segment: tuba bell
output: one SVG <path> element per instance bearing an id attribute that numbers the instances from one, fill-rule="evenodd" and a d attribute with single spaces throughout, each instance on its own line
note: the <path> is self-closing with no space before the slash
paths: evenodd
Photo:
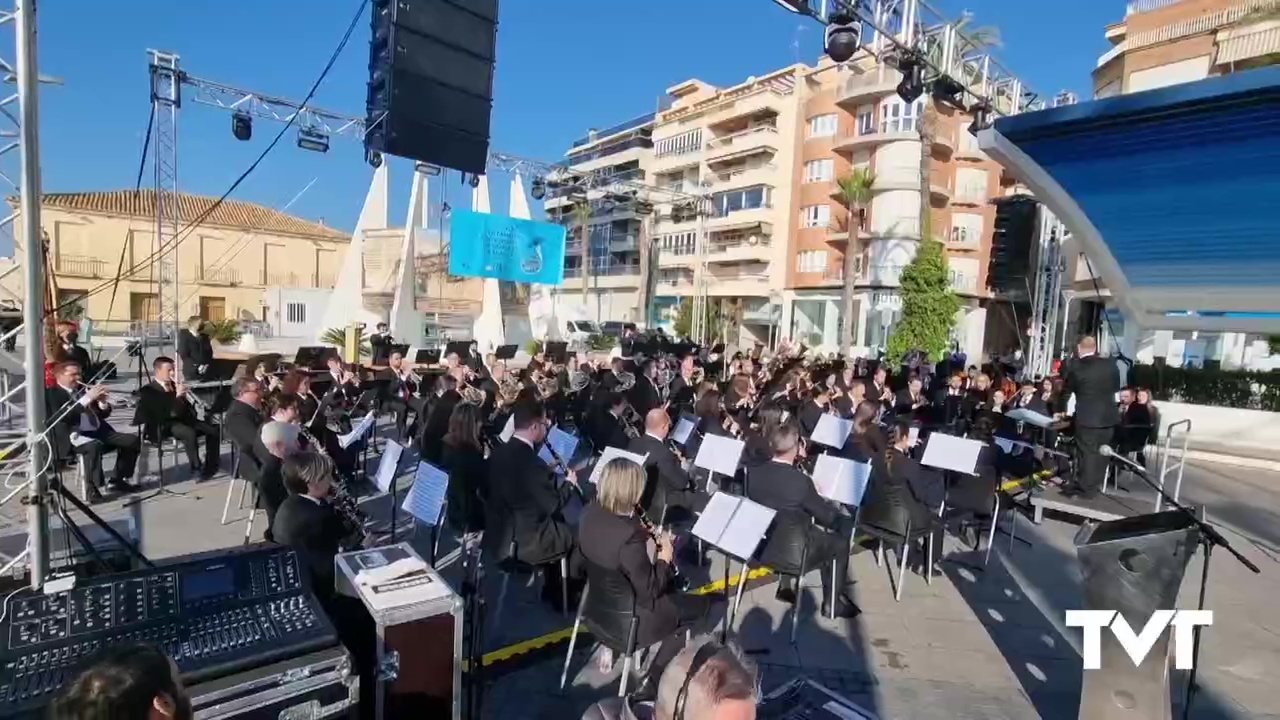
<path id="1" fill-rule="evenodd" d="M 589 374 L 579 369 L 574 369 L 569 376 L 569 391 L 574 393 L 583 391 L 590 385 L 591 379 Z"/>
<path id="2" fill-rule="evenodd" d="M 469 384 L 459 385 L 459 392 L 463 401 L 479 406 L 483 406 L 486 400 L 486 392 L 475 386 Z"/>
<path id="3" fill-rule="evenodd" d="M 614 372 L 619 384 L 617 390 L 623 392 L 627 392 L 634 388 L 636 381 L 635 375 L 627 371 L 619 370 Z"/>

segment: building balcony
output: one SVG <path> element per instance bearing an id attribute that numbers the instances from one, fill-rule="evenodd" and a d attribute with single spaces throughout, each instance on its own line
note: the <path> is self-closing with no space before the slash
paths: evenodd
<path id="1" fill-rule="evenodd" d="M 772 257 L 771 237 L 767 236 L 751 236 L 750 238 L 725 241 L 710 240 L 707 249 L 707 263 L 768 262 Z"/>
<path id="2" fill-rule="evenodd" d="M 957 144 L 954 154 L 954 158 L 959 160 L 980 161 L 984 161 L 988 159 L 987 155 L 982 151 L 976 138 L 964 130 L 959 131 L 965 135 Z"/>
<path id="3" fill-rule="evenodd" d="M 950 199 L 950 203 L 954 205 L 976 207 L 985 205 L 990 200 L 985 188 L 979 189 L 972 187 L 961 187 L 956 189 Z"/>
<path id="4" fill-rule="evenodd" d="M 661 268 L 668 268 L 691 267 L 695 265 L 697 261 L 697 255 L 692 247 L 682 247 L 678 249 L 660 249 L 658 252 L 658 266 Z"/>
<path id="5" fill-rule="evenodd" d="M 959 250 L 977 250 L 981 249 L 981 236 L 977 233 L 970 231 L 968 227 L 952 227 L 945 237 L 945 245 L 948 249 Z"/>
<path id="6" fill-rule="evenodd" d="M 854 75 L 845 79 L 836 93 L 836 103 L 849 109 L 896 93 L 896 88 L 901 79 L 901 74 L 895 69 L 882 66 L 859 75 Z"/>
<path id="7" fill-rule="evenodd" d="M 626 264 L 613 264 L 606 267 L 589 269 L 589 273 L 587 279 L 588 287 L 609 289 L 638 287 L 641 268 L 638 263 Z M 575 280 L 577 285 L 581 285 L 582 267 L 565 268 L 564 277 L 566 283 L 571 279 Z"/>
<path id="8" fill-rule="evenodd" d="M 115 275 L 114 268 L 105 260 L 88 256 L 74 255 L 63 255 L 59 254 L 56 258 L 55 268 L 57 274 L 69 277 L 94 278 L 103 278 Z"/>
<path id="9" fill-rule="evenodd" d="M 271 287 L 305 288 L 316 287 L 333 287 L 336 283 L 336 277 L 330 276 L 318 278 L 313 274 L 278 272 L 260 272 L 258 277 L 260 285 Z M 321 286 L 317 281 L 321 279 L 328 280 L 327 284 Z"/>
<path id="10" fill-rule="evenodd" d="M 649 172 L 655 175 L 665 174 L 697 167 L 701 165 L 703 155 L 701 147 L 696 146 L 687 150 L 679 152 L 672 152 L 660 155 L 655 155 L 648 165 Z"/>
<path id="11" fill-rule="evenodd" d="M 1253 26 L 1236 28 L 1220 31 L 1217 35 L 1217 46 L 1214 64 L 1218 66 L 1243 63 L 1247 65 L 1252 61 L 1266 58 L 1280 53 L 1280 23 L 1271 22 L 1265 24 L 1271 26 L 1263 28 L 1263 22 Z"/>
<path id="12" fill-rule="evenodd" d="M 827 229 L 827 234 L 826 238 L 828 242 L 843 243 L 847 243 L 849 239 L 849 222 L 847 217 L 838 217 L 833 219 Z M 857 236 L 859 240 L 867 240 L 871 238 L 871 234 L 864 228 L 860 228 Z"/>
<path id="13" fill-rule="evenodd" d="M 895 287 L 900 286 L 901 275 L 906 266 L 899 264 L 871 264 L 864 276 L 859 279 L 861 284 L 866 284 L 874 286 Z"/>
<path id="14" fill-rule="evenodd" d="M 956 149 L 957 143 L 954 135 L 952 131 L 948 129 L 935 131 L 931 139 L 933 150 L 944 153 L 953 153 Z"/>
<path id="15" fill-rule="evenodd" d="M 952 290 L 957 293 L 967 295 L 978 295 L 978 278 L 976 274 L 951 271 L 949 273 L 949 284 Z"/>
<path id="16" fill-rule="evenodd" d="M 851 153 L 857 150 L 871 148 L 886 143 L 904 141 L 919 141 L 919 134 L 915 129 L 887 128 L 882 130 L 877 128 L 864 128 L 863 131 L 853 134 L 837 136 L 833 145 L 833 151 L 844 153 Z"/>
<path id="17" fill-rule="evenodd" d="M 241 274 L 238 270 L 230 268 L 205 268 L 201 267 L 197 274 L 197 281 L 205 284 L 220 285 L 237 285 L 242 284 Z"/>
<path id="18" fill-rule="evenodd" d="M 773 187 L 778 167 L 775 163 L 762 163 L 762 164 L 711 173 L 705 179 L 711 188 L 745 187 L 747 186 L 762 185 Z"/>
<path id="19" fill-rule="evenodd" d="M 776 154 L 779 140 L 776 125 L 759 125 L 748 129 L 712 139 L 706 143 L 706 160 L 708 167 L 761 154 Z"/>
<path id="20" fill-rule="evenodd" d="M 768 297 L 770 290 L 769 283 L 770 277 L 767 271 L 717 272 L 710 269 L 706 278 L 708 294 L 719 297 Z"/>
<path id="21" fill-rule="evenodd" d="M 773 210 L 771 205 L 764 205 L 760 207 L 733 211 L 725 214 L 709 217 L 705 220 L 705 226 L 708 232 L 724 232 L 732 230 L 746 230 L 758 226 L 769 226 L 773 216 Z M 771 226 L 763 232 L 768 235 Z"/>

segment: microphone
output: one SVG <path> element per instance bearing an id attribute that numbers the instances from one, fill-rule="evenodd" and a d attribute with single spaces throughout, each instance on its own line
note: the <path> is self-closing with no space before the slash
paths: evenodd
<path id="1" fill-rule="evenodd" d="M 1103 444 L 1098 450 L 1102 456 L 1118 460 L 1131 468 L 1137 472 L 1144 474 L 1147 472 L 1146 468 L 1118 453 L 1111 447 L 1111 446 Z"/>

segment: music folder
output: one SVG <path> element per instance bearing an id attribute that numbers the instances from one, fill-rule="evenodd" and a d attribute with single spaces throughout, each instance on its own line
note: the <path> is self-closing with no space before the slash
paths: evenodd
<path id="1" fill-rule="evenodd" d="M 820 495 L 828 499 L 845 505 L 860 506 L 870 479 L 871 462 L 860 463 L 850 459 L 828 454 L 823 454 L 818 456 L 812 475 L 815 487 Z"/>
<path id="2" fill-rule="evenodd" d="M 704 435 L 696 457 L 694 461 L 695 466 L 723 475 L 731 477 L 735 476 L 744 446 L 743 441 L 728 437 L 708 433 Z"/>
<path id="3" fill-rule="evenodd" d="M 611 446 L 607 446 L 594 466 L 589 479 L 590 484 L 595 485 L 598 483 L 599 477 L 604 467 L 611 460 L 620 458 L 634 463 L 643 467 L 644 464 L 647 460 L 647 454 L 643 455 L 634 453 Z"/>
<path id="4" fill-rule="evenodd" d="M 447 473 L 426 461 L 420 461 L 416 469 L 413 483 L 401 508 L 424 525 L 435 526 L 441 521 L 446 498 L 448 479 Z"/>
<path id="5" fill-rule="evenodd" d="M 553 449 L 566 467 L 570 467 L 579 442 L 578 438 L 574 435 L 562 430 L 558 426 L 554 426 L 549 429 L 546 441 L 538 452 L 538 457 L 548 464 L 559 476 L 564 474 L 551 452 Z"/>
<path id="6" fill-rule="evenodd" d="M 1005 413 L 1005 417 L 1015 421 L 1021 422 L 1041 428 L 1047 428 L 1053 423 L 1053 418 L 1030 410 L 1025 408 L 1018 408 Z"/>
<path id="7" fill-rule="evenodd" d="M 371 411 L 361 419 L 349 433 L 339 436 L 338 440 L 341 448 L 346 449 L 353 443 L 370 431 L 373 427 L 376 420 L 375 413 Z"/>
<path id="8" fill-rule="evenodd" d="M 747 499 L 720 492 L 715 492 L 692 529 L 694 535 L 739 560 L 746 560 L 752 557 L 773 521 L 776 511 Z"/>
<path id="9" fill-rule="evenodd" d="M 509 415 L 504 427 L 499 436 L 500 440 L 505 443 L 509 441 L 514 432 L 514 414 Z"/>
<path id="10" fill-rule="evenodd" d="M 677 423 L 671 434 L 672 440 L 676 443 L 682 446 L 686 445 L 690 437 L 696 428 L 696 419 L 689 414 L 683 414 L 679 418 Z"/>
<path id="11" fill-rule="evenodd" d="M 975 475 L 976 466 L 979 455 L 985 444 L 979 441 L 935 432 L 929 435 L 921 462 L 922 465 L 971 475 Z"/>
<path id="12" fill-rule="evenodd" d="M 830 413 L 823 413 L 813 431 L 810 439 L 823 445 L 834 448 L 843 448 L 852 430 L 852 421 Z"/>

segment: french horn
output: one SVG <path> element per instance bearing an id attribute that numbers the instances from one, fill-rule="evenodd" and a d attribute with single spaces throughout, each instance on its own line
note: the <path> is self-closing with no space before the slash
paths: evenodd
<path id="1" fill-rule="evenodd" d="M 584 390 L 590 385 L 591 379 L 589 374 L 579 369 L 574 369 L 569 376 L 569 392 L 580 392 Z"/>
<path id="2" fill-rule="evenodd" d="M 459 387 L 459 393 L 463 401 L 479 406 L 485 405 L 486 397 L 486 393 L 481 389 L 473 385 L 465 384 Z"/>
<path id="3" fill-rule="evenodd" d="M 617 390 L 623 392 L 627 392 L 634 388 L 636 381 L 635 375 L 627 371 L 620 370 L 615 372 L 615 376 L 619 382 Z"/>

